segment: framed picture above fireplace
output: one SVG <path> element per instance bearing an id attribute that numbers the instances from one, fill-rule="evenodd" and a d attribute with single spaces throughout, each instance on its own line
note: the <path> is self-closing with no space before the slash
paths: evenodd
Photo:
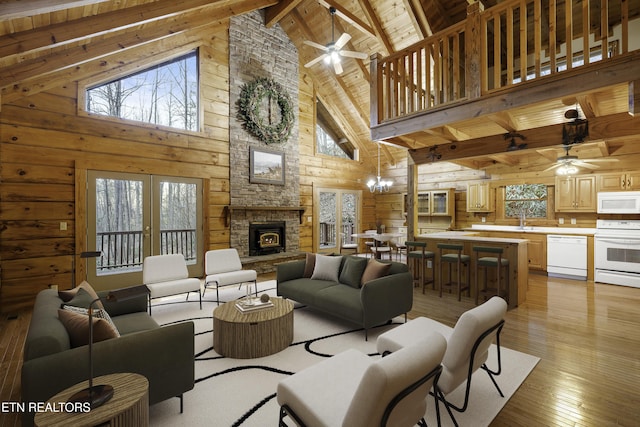
<path id="1" fill-rule="evenodd" d="M 266 149 L 250 147 L 250 183 L 260 183 L 281 185 L 285 185 L 285 153 Z"/>

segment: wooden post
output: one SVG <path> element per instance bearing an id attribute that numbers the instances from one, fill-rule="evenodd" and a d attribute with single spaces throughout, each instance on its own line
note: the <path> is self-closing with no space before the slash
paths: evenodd
<path id="1" fill-rule="evenodd" d="M 466 75 L 465 79 L 466 83 L 466 96 L 470 99 L 480 98 L 481 94 L 481 71 L 480 67 L 481 61 L 481 45 L 482 41 L 481 32 L 482 32 L 480 15 L 484 8 L 481 2 L 474 2 L 467 7 L 467 22 L 465 32 L 465 51 Z"/>
<path id="2" fill-rule="evenodd" d="M 379 105 L 383 105 L 382 94 L 380 90 L 381 86 L 380 84 L 381 78 L 378 74 L 378 66 L 379 54 L 375 53 L 370 58 L 370 126 L 373 127 L 379 124 Z"/>
<path id="3" fill-rule="evenodd" d="M 416 165 L 411 156 L 407 156 L 407 202 L 406 211 L 407 233 L 407 240 L 414 241 L 419 230 L 416 230 L 417 224 L 417 213 L 416 204 L 418 180 L 418 165 Z"/>

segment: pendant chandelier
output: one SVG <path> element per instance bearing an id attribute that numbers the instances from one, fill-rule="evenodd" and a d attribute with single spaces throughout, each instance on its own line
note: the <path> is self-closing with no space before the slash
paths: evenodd
<path id="1" fill-rule="evenodd" d="M 367 185 L 372 193 L 376 191 L 383 192 L 388 192 L 393 183 L 391 180 L 382 180 L 380 173 L 380 157 L 381 159 L 380 150 L 380 145 L 381 144 L 377 143 L 378 156 L 377 161 L 377 181 L 372 179 L 367 182 Z"/>

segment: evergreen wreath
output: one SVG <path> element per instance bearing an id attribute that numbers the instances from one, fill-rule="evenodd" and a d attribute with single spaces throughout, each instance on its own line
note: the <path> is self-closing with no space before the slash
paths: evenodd
<path id="1" fill-rule="evenodd" d="M 245 129 L 250 133 L 267 144 L 286 142 L 290 136 L 293 128 L 294 120 L 294 114 L 290 97 L 282 85 L 269 78 L 262 77 L 245 84 L 241 89 L 239 101 L 239 112 Z M 262 101 L 265 97 L 275 100 L 280 110 L 281 119 L 279 123 L 269 124 L 260 113 Z"/>

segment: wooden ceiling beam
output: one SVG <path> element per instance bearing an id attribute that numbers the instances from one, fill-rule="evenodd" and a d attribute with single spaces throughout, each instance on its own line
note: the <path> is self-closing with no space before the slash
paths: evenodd
<path id="1" fill-rule="evenodd" d="M 404 0 L 405 6 L 407 10 L 412 23 L 417 33 L 419 34 L 421 39 L 427 38 L 433 34 L 431 27 L 425 14 L 421 4 L 419 0 Z"/>
<path id="2" fill-rule="evenodd" d="M 3 1 L 0 13 L 0 22 L 16 19 L 25 18 L 48 13 L 56 12 L 71 8 L 79 7 L 90 6 L 105 2 L 111 0 L 31 0 L 29 1 Z"/>
<path id="3" fill-rule="evenodd" d="M 233 3 L 232 8 L 228 2 L 223 2 L 192 12 L 192 16 L 171 17 L 167 19 L 154 22 L 140 29 L 133 28 L 117 33 L 110 33 L 108 37 L 92 43 L 65 50 L 64 55 L 57 53 L 42 56 L 37 59 L 25 62 L 9 67 L 0 68 L 0 92 L 4 102 L 11 102 L 24 96 L 30 95 L 52 87 L 48 75 L 70 69 L 81 68 L 83 64 L 120 52 L 201 27 L 222 22 L 231 16 L 244 13 L 273 4 L 273 0 L 240 0 Z M 216 20 L 212 20 L 211 16 L 216 16 Z"/>
<path id="4" fill-rule="evenodd" d="M 461 142 L 444 144 L 436 146 L 437 153 L 441 155 L 440 161 L 446 161 L 483 156 L 505 152 L 504 138 L 497 136 L 490 136 Z M 589 120 L 590 141 L 606 140 L 610 138 L 615 138 L 636 135 L 640 126 L 640 117 L 630 118 L 626 112 L 602 117 L 599 117 Z M 525 137 L 527 141 L 527 149 L 519 151 L 522 153 L 533 150 L 546 157 L 550 155 L 551 151 L 539 150 L 546 147 L 560 146 L 563 123 L 534 129 L 520 131 Z M 430 163 L 432 147 L 408 150 L 410 155 L 416 164 Z"/>
<path id="5" fill-rule="evenodd" d="M 371 23 L 375 33 L 375 36 L 379 42 L 385 50 L 382 54 L 387 56 L 393 54 L 396 50 L 386 34 L 373 8 L 368 0 L 358 0 L 358 2 Z"/>
<path id="6" fill-rule="evenodd" d="M 265 27 L 270 28 L 276 24 L 285 16 L 289 13 L 303 1 L 301 0 L 281 0 L 275 5 L 268 7 L 265 12 Z"/>
<path id="7" fill-rule="evenodd" d="M 455 106 L 447 106 L 412 115 L 411 117 L 389 121 L 378 125 L 371 126 L 371 140 L 380 140 L 442 126 L 475 117 L 476 118 L 538 103 L 575 95 L 576 87 L 584 93 L 619 84 L 627 84 L 631 81 L 640 80 L 640 69 L 637 65 L 640 61 L 640 51 L 636 51 L 627 55 L 591 64 L 589 67 L 581 67 L 569 72 L 560 73 L 553 77 L 533 80 L 529 82 L 516 85 L 511 88 L 492 95 L 488 95 L 462 102 Z M 601 77 L 606 74 L 606 79 Z"/>
<path id="8" fill-rule="evenodd" d="M 217 4 L 222 5 L 231 3 L 227 0 L 187 0 L 179 2 L 172 0 L 162 0 L 154 3 L 148 3 L 124 9 L 96 15 L 16 33 L 4 35 L 0 39 L 0 66 L 11 63 L 12 57 L 18 55 L 23 56 L 27 54 L 57 47 L 76 41 L 118 31 L 130 27 L 152 22 L 180 13 L 184 13 Z"/>
<path id="9" fill-rule="evenodd" d="M 319 4 L 327 8 L 334 7 L 336 10 L 336 15 L 337 15 L 347 22 L 352 25 L 365 34 L 373 38 L 377 38 L 373 28 L 367 24 L 355 15 L 350 12 L 341 5 L 333 0 L 318 0 Z"/>

